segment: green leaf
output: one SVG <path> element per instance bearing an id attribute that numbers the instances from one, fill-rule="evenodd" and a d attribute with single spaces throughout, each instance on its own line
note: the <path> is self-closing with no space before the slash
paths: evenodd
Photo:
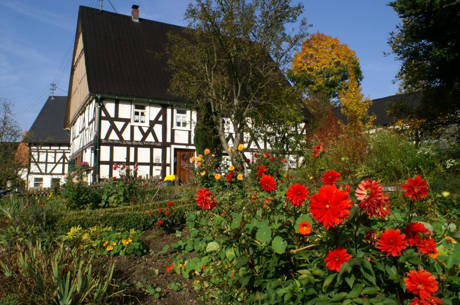
<path id="1" fill-rule="evenodd" d="M 242 219 L 242 218 L 241 214 L 236 214 L 236 215 L 233 219 L 232 223 L 231 224 L 231 228 L 232 230 L 236 229 L 240 226 Z"/>
<path id="2" fill-rule="evenodd" d="M 455 246 L 454 250 L 452 253 L 448 258 L 447 264 L 447 268 L 452 268 L 452 266 L 460 264 L 460 243 L 457 243 Z"/>
<path id="3" fill-rule="evenodd" d="M 330 274 L 325 280 L 322 287 L 323 291 L 324 291 L 330 286 L 332 282 L 335 278 L 337 275 L 337 273 L 332 273 L 334 274 Z"/>
<path id="4" fill-rule="evenodd" d="M 233 248 L 228 248 L 225 253 L 227 259 L 229 260 L 233 260 L 235 257 L 235 252 Z"/>
<path id="5" fill-rule="evenodd" d="M 266 222 L 259 224 L 256 235 L 256 238 L 257 240 L 263 243 L 269 243 L 271 239 L 271 235 L 272 233 L 270 228 Z"/>
<path id="6" fill-rule="evenodd" d="M 218 251 L 220 249 L 220 245 L 215 241 L 208 243 L 207 248 L 206 246 L 206 251 L 207 253 L 215 251 Z"/>
<path id="7" fill-rule="evenodd" d="M 280 254 L 284 254 L 287 246 L 287 242 L 282 238 L 279 236 L 275 236 L 275 237 L 272 242 L 272 247 L 275 253 Z"/>
<path id="8" fill-rule="evenodd" d="M 345 277 L 345 281 L 349 286 L 351 288 L 352 288 L 355 280 L 355 277 L 352 273 L 351 276 L 350 276 L 346 278 Z"/>
<path id="9" fill-rule="evenodd" d="M 354 298 L 358 297 L 363 289 L 364 284 L 358 284 L 356 285 L 355 285 L 350 293 L 349 292 L 347 298 Z"/>
<path id="10" fill-rule="evenodd" d="M 299 226 L 302 221 L 306 221 L 309 222 L 312 227 L 313 225 L 313 221 L 311 215 L 307 214 L 301 214 L 297 219 L 294 226 L 295 231 L 296 233 Z"/>

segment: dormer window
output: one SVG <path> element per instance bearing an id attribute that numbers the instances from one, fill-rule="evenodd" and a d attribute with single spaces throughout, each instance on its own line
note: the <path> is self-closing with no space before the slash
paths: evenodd
<path id="1" fill-rule="evenodd" d="M 136 105 L 136 104 L 134 105 L 132 121 L 133 123 L 144 124 L 145 124 L 147 120 L 146 110 L 146 106 L 144 105 Z"/>
<path id="2" fill-rule="evenodd" d="M 176 109 L 176 113 L 175 117 L 176 121 L 176 128 L 187 128 L 189 124 L 189 120 L 187 116 L 187 110 L 185 109 Z"/>

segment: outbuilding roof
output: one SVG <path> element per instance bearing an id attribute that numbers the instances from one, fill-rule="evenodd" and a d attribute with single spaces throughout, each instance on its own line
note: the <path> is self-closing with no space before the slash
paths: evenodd
<path id="1" fill-rule="evenodd" d="M 25 142 L 37 144 L 65 144 L 69 145 L 70 141 L 69 133 L 64 128 L 64 122 L 67 100 L 67 96 L 57 96 L 51 97 L 50 95 L 28 132 Z"/>

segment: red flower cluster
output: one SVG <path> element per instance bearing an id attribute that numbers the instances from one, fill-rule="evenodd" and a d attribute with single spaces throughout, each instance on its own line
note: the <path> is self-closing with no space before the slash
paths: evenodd
<path id="1" fill-rule="evenodd" d="M 324 174 L 322 178 L 323 183 L 327 185 L 335 185 L 337 181 L 340 178 L 341 174 L 334 170 L 330 170 Z"/>
<path id="2" fill-rule="evenodd" d="M 162 226 L 164 223 L 165 222 L 161 219 L 157 221 L 157 226 Z"/>
<path id="3" fill-rule="evenodd" d="M 350 254 L 348 254 L 346 249 L 339 247 L 335 248 L 337 249 L 331 250 L 329 251 L 325 259 L 324 260 L 329 270 L 339 272 L 341 268 L 342 265 L 352 257 Z"/>
<path id="4" fill-rule="evenodd" d="M 424 224 L 417 222 L 409 224 L 406 228 L 405 231 L 407 238 L 407 240 L 410 246 L 414 246 L 422 239 L 427 238 L 431 236 L 431 232 L 426 228 Z"/>
<path id="5" fill-rule="evenodd" d="M 436 305 L 443 304 L 443 301 L 437 297 L 433 296 L 430 296 L 423 300 L 418 298 L 414 298 L 410 304 L 411 305 Z"/>
<path id="6" fill-rule="evenodd" d="M 420 298 L 420 301 L 424 301 L 430 299 L 434 300 L 433 299 L 434 295 L 438 289 L 438 283 L 435 277 L 431 273 L 420 268 L 418 271 L 414 270 L 407 273 L 407 277 L 404 280 L 407 290 Z M 436 302 L 431 304 L 437 304 Z M 419 302 L 421 304 L 425 304 L 420 302 Z"/>
<path id="7" fill-rule="evenodd" d="M 199 206 L 204 210 L 209 210 L 213 209 L 216 205 L 215 196 L 206 188 L 202 188 L 196 193 L 195 200 L 196 201 L 198 206 Z"/>
<path id="8" fill-rule="evenodd" d="M 172 264 L 166 267 L 166 273 L 168 273 L 172 271 L 173 269 L 173 265 Z"/>
<path id="9" fill-rule="evenodd" d="M 416 246 L 419 252 L 434 258 L 438 257 L 438 252 L 436 248 L 436 244 L 435 240 L 431 236 L 431 232 L 421 223 L 416 222 L 408 225 L 405 231 L 407 238 L 409 246 Z"/>
<path id="10" fill-rule="evenodd" d="M 286 193 L 286 195 L 289 201 L 295 206 L 300 206 L 304 204 L 306 199 L 308 198 L 308 191 L 307 187 L 301 184 L 294 184 L 289 187 L 289 188 Z"/>
<path id="11" fill-rule="evenodd" d="M 345 218 L 348 217 L 352 202 L 349 198 L 348 193 L 339 189 L 334 185 L 325 185 L 319 188 L 318 193 L 311 196 L 310 211 L 315 219 L 326 227 L 326 229 L 342 224 Z"/>
<path id="12" fill-rule="evenodd" d="M 265 175 L 264 173 L 260 179 L 259 183 L 261 188 L 266 191 L 269 192 L 275 191 L 276 189 L 277 182 L 276 181 L 271 175 Z"/>
<path id="13" fill-rule="evenodd" d="M 314 158 L 318 158 L 322 152 L 325 152 L 326 150 L 322 144 L 318 144 L 318 145 L 314 147 L 313 152 L 313 154 L 312 154 Z"/>
<path id="14" fill-rule="evenodd" d="M 378 243 L 377 248 L 381 250 L 382 252 L 387 253 L 387 256 L 391 255 L 395 257 L 400 256 L 403 250 L 407 248 L 408 244 L 407 240 L 405 240 L 405 234 L 401 234 L 399 229 L 394 230 L 392 229 L 388 229 L 381 234 L 379 240 L 378 238 Z"/>
<path id="15" fill-rule="evenodd" d="M 401 188 L 405 190 L 404 196 L 409 197 L 410 200 L 416 202 L 421 200 L 427 196 L 428 195 L 428 191 L 427 182 L 420 177 L 421 176 L 416 176 L 415 179 L 409 178 L 408 179 L 408 183 L 406 184 L 401 185 Z"/>
<path id="16" fill-rule="evenodd" d="M 268 166 L 266 165 L 261 165 L 257 166 L 257 175 L 258 177 L 262 177 L 268 169 Z"/>
<path id="17" fill-rule="evenodd" d="M 230 173 L 226 175 L 226 179 L 228 182 L 232 182 L 233 178 L 235 174 L 233 171 L 231 172 Z"/>
<path id="18" fill-rule="evenodd" d="M 167 205 L 170 207 L 172 207 L 174 204 L 174 202 L 172 201 L 168 201 Z"/>
<path id="19" fill-rule="evenodd" d="M 355 195 L 359 201 L 361 201 L 360 207 L 368 217 L 372 218 L 384 218 L 391 213 L 390 208 L 391 204 L 387 195 L 383 193 L 382 187 L 378 181 L 365 180 L 361 182 L 355 192 Z"/>

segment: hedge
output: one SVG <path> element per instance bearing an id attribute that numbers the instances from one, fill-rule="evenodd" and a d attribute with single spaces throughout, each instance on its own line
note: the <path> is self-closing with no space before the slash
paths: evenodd
<path id="1" fill-rule="evenodd" d="M 148 204 L 134 205 L 115 208 L 109 208 L 93 210 L 73 211 L 65 213 L 58 220 L 56 224 L 56 229 L 60 232 L 67 232 L 70 228 L 78 225 L 83 228 L 87 228 L 98 225 L 106 226 L 110 226 L 115 229 L 120 230 L 127 230 L 134 229 L 143 231 L 152 228 L 153 224 L 160 218 L 164 218 L 163 214 L 168 208 L 171 209 L 171 214 L 168 219 L 173 220 L 179 227 L 185 223 L 185 215 L 187 211 L 194 208 L 194 204 L 184 200 L 176 200 L 173 207 L 169 208 L 166 201 L 153 202 Z M 163 212 L 159 212 L 159 208 L 163 208 Z M 149 210 L 153 215 L 148 215 Z"/>

